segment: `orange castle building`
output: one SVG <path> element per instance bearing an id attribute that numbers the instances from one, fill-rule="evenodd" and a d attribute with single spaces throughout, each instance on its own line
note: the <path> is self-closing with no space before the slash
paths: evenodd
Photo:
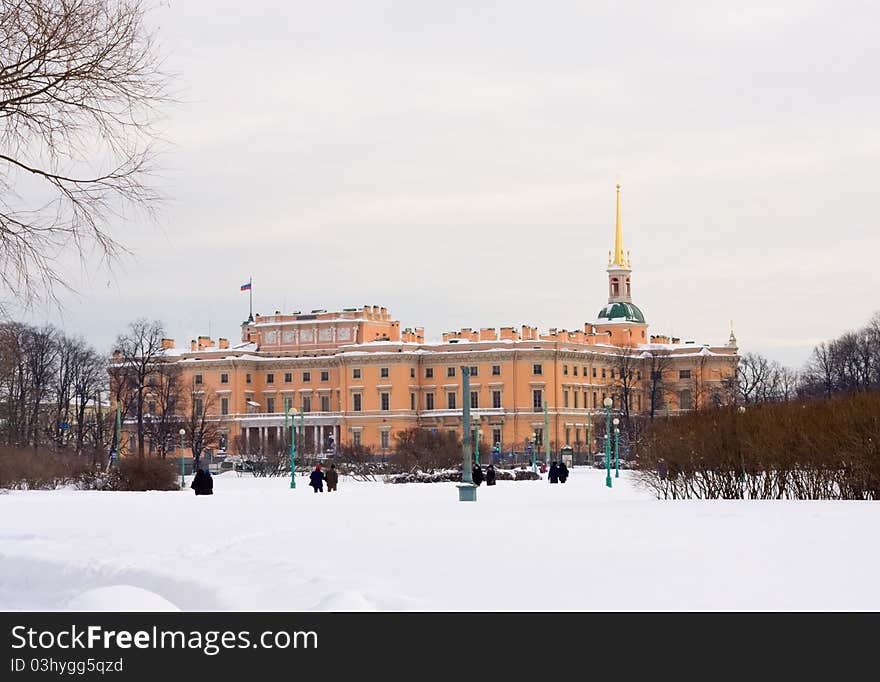
<path id="1" fill-rule="evenodd" d="M 503 452 L 524 449 L 525 441 L 536 439 L 540 447 L 548 437 L 556 452 L 565 444 L 577 450 L 601 450 L 595 435 L 604 415 L 603 399 L 612 397 L 614 412 L 673 414 L 723 401 L 738 358 L 734 334 L 724 346 L 699 345 L 662 335 L 649 336 L 645 316 L 633 302 L 629 253 L 624 251 L 618 186 L 614 248 L 608 257 L 608 301 L 594 320 L 575 330 L 553 329 L 542 332 L 532 326 L 467 328 L 443 334 L 440 342 L 426 342 L 423 328 L 402 328 L 384 307 L 366 306 L 333 312 L 322 310 L 252 316 L 241 325 L 241 343 L 230 345 L 227 339 L 197 338 L 188 349 L 175 348 L 173 340 L 165 340 L 165 359 L 180 364 L 185 382 L 214 397 L 209 401 L 230 453 L 245 454 L 283 447 L 286 412 L 295 410 L 297 427 L 305 425 L 305 452 L 325 451 L 340 443 L 371 445 L 378 454 L 390 454 L 396 432 L 415 426 L 462 433 L 462 401 L 468 400 L 484 443 L 499 445 Z M 462 395 L 461 366 L 470 367 L 470 395 Z"/>

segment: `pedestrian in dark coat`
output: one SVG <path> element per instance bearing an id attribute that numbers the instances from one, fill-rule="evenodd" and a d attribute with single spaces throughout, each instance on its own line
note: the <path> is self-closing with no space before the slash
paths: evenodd
<path id="1" fill-rule="evenodd" d="M 203 494 L 209 495 L 213 495 L 213 477 L 208 468 L 206 467 L 204 470 L 203 488 L 204 490 Z"/>
<path id="2" fill-rule="evenodd" d="M 485 475 L 485 479 L 487 486 L 494 486 L 496 483 L 496 472 L 493 464 L 489 464 Z"/>
<path id="3" fill-rule="evenodd" d="M 328 493 L 337 490 L 338 477 L 338 473 L 335 467 L 335 464 L 331 464 L 330 469 L 326 472 L 325 477 L 327 484 Z"/>
<path id="4" fill-rule="evenodd" d="M 483 482 L 483 473 L 481 467 L 476 464 L 473 466 L 472 473 L 473 483 L 478 486 Z"/>
<path id="5" fill-rule="evenodd" d="M 558 474 L 560 483 L 565 483 L 569 475 L 569 470 L 564 462 L 559 465 Z"/>
<path id="6" fill-rule="evenodd" d="M 310 474 L 310 486 L 313 487 L 315 493 L 323 492 L 323 483 L 325 476 L 321 470 L 321 466 L 319 463 Z"/>
<path id="7" fill-rule="evenodd" d="M 559 477 L 559 472 L 558 467 L 556 462 L 554 460 L 549 468 L 548 477 L 550 483 L 554 484 L 558 483 Z"/>
<path id="8" fill-rule="evenodd" d="M 204 494 L 204 478 L 205 474 L 201 469 L 197 469 L 195 473 L 194 477 L 191 484 L 191 488 L 193 489 L 196 495 L 200 495 Z"/>

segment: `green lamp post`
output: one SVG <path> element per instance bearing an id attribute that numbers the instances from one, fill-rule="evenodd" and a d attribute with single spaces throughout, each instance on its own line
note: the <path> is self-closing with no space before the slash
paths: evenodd
<path id="1" fill-rule="evenodd" d="M 181 473 L 181 489 L 185 489 L 185 480 L 184 457 L 184 438 L 186 432 L 184 428 L 179 429 L 180 441 L 180 451 Z"/>
<path id="2" fill-rule="evenodd" d="M 611 419 L 610 412 L 613 402 L 610 397 L 606 397 L 603 402 L 606 412 L 605 452 L 606 456 L 606 486 L 610 488 L 612 485 L 612 481 L 610 473 L 610 447 Z"/>
<path id="3" fill-rule="evenodd" d="M 290 448 L 289 450 L 291 475 L 290 486 L 291 490 L 296 488 L 295 475 L 295 469 L 296 447 L 295 443 L 296 439 L 296 431 L 295 418 L 296 414 L 294 408 L 289 408 L 285 414 L 285 429 L 287 426 L 288 416 L 290 420 Z"/>
<path id="4" fill-rule="evenodd" d="M 613 422 L 614 426 L 615 442 L 614 446 L 615 454 L 615 478 L 619 478 L 619 436 L 620 432 L 619 427 L 620 420 L 618 418 L 614 418 Z"/>
<path id="5" fill-rule="evenodd" d="M 470 388 L 470 368 L 466 366 L 461 366 L 462 380 L 462 422 L 462 471 L 461 482 L 458 486 L 459 496 L 459 501 L 476 501 L 476 486 L 473 482 L 471 435 L 471 425 L 469 392 Z"/>
<path id="6" fill-rule="evenodd" d="M 303 408 L 300 412 L 300 431 L 299 429 L 300 436 L 303 440 L 302 446 L 303 456 L 305 460 L 305 428 L 304 419 L 305 411 Z"/>
<path id="7" fill-rule="evenodd" d="M 549 467 L 551 459 L 549 424 L 549 420 L 548 405 L 547 401 L 543 401 L 544 423 L 544 435 L 545 457 L 545 464 Z"/>
<path id="8" fill-rule="evenodd" d="M 537 433 L 533 431 L 532 434 L 532 467 L 533 473 L 537 473 L 536 455 L 537 449 Z"/>

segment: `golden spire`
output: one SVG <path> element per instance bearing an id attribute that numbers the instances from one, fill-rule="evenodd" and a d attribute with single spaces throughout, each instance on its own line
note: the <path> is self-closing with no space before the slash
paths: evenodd
<path id="1" fill-rule="evenodd" d="M 613 264 L 626 268 L 626 260 L 624 256 L 622 233 L 622 227 L 620 203 L 620 192 L 621 186 L 618 182 L 616 186 L 617 193 L 616 216 L 616 222 L 615 243 Z"/>

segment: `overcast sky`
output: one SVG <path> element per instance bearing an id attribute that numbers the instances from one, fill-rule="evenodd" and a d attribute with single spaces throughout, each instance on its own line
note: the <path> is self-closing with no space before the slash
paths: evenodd
<path id="1" fill-rule="evenodd" d="M 424 326 L 429 339 L 461 326 L 533 325 L 574 329 L 593 319 L 608 297 L 605 269 L 613 238 L 615 181 L 622 183 L 625 246 L 632 251 L 634 302 L 643 309 L 654 333 L 666 332 L 702 343 L 725 343 L 731 318 L 743 350 L 762 352 L 797 367 L 815 343 L 863 324 L 880 305 L 877 166 L 880 159 L 879 5 L 869 2 L 625 2 L 333 1 L 298 2 L 165 0 L 152 14 L 183 102 L 168 110 L 163 182 L 170 199 L 158 224 L 119 224 L 114 231 L 135 253 L 112 273 L 95 266 L 69 269 L 76 295 L 62 295 L 64 314 L 35 312 L 32 321 L 50 320 L 108 350 L 116 333 L 138 315 L 161 319 L 178 344 L 203 333 L 238 339 L 249 301 L 238 287 L 253 275 L 255 313 L 383 304 L 405 326 Z"/>

